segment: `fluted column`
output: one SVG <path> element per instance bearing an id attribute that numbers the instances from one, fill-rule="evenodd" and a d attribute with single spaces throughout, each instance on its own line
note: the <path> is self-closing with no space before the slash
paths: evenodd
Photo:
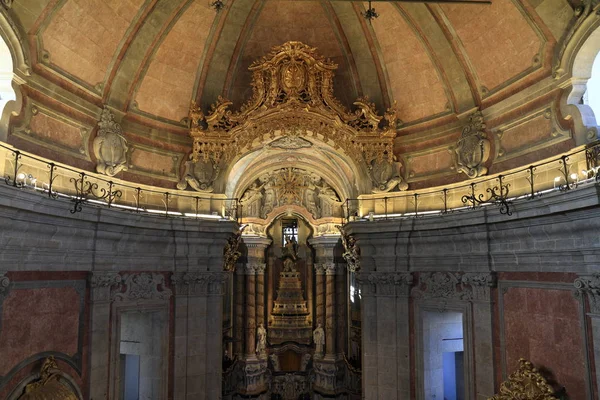
<path id="1" fill-rule="evenodd" d="M 333 262 L 324 264 L 325 269 L 326 281 L 325 311 L 326 325 L 325 323 L 326 345 L 326 358 L 335 358 L 336 347 L 335 344 L 336 335 L 335 306 L 335 283 L 336 275 L 335 277 L 336 267 Z"/>
<path id="2" fill-rule="evenodd" d="M 249 359 L 255 357 L 255 342 L 256 320 L 256 298 L 255 287 L 256 283 L 255 278 L 256 273 L 254 265 L 247 265 L 245 269 L 246 281 L 246 355 Z"/>

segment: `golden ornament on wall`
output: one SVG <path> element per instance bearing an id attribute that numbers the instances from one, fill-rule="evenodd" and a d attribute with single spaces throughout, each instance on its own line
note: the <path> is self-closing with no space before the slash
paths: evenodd
<path id="1" fill-rule="evenodd" d="M 52 355 L 44 361 L 40 373 L 40 378 L 39 380 L 29 384 L 25 388 L 25 393 L 18 400 L 79 400 L 78 396 L 65 384 L 61 382 L 64 378 L 59 374 L 57 363 Z"/>
<path id="2" fill-rule="evenodd" d="M 501 384 L 499 393 L 487 400 L 554 400 L 558 399 L 554 395 L 555 392 L 545 379 L 533 365 L 534 364 L 522 358 L 519 361 L 519 369 L 511 374 L 508 380 Z"/>

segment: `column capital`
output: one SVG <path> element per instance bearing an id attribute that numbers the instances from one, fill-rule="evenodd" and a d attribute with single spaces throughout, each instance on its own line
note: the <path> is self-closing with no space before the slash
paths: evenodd
<path id="1" fill-rule="evenodd" d="M 325 268 L 323 264 L 315 263 L 314 265 L 315 271 L 317 275 L 324 275 L 325 273 Z"/>
<path id="2" fill-rule="evenodd" d="M 244 266 L 244 275 L 256 275 L 257 269 L 258 267 L 259 269 L 261 264 L 255 263 L 249 263 Z"/>
<path id="3" fill-rule="evenodd" d="M 583 275 L 574 280 L 575 291 L 575 295 L 583 301 L 585 296 L 587 297 L 589 304 L 591 314 L 596 314 L 600 316 L 600 272 L 595 274 L 587 275 Z"/>
<path id="4" fill-rule="evenodd" d="M 334 275 L 336 274 L 336 264 L 332 262 L 326 262 L 328 263 L 323 263 L 323 265 L 322 266 L 327 276 Z"/>
<path id="5" fill-rule="evenodd" d="M 91 290 L 91 301 L 94 302 L 103 302 L 101 301 L 110 302 L 111 300 L 111 293 L 120 288 L 122 283 L 122 277 L 118 272 L 112 271 L 93 271 L 89 277 L 89 279 Z"/>
<path id="6" fill-rule="evenodd" d="M 255 273 L 258 275 L 262 275 L 265 273 L 266 267 L 266 263 L 256 263 L 258 264 L 254 264 Z"/>

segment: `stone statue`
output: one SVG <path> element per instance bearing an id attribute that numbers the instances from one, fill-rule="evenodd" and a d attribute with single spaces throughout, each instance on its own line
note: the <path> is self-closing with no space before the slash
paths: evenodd
<path id="1" fill-rule="evenodd" d="M 303 355 L 301 362 L 301 371 L 306 371 L 306 370 L 311 358 L 311 354 L 307 353 Z"/>
<path id="2" fill-rule="evenodd" d="M 286 243 L 284 247 L 283 248 L 283 257 L 288 256 L 292 258 L 295 262 L 298 258 L 297 250 L 298 246 L 297 242 L 293 236 L 286 236 Z"/>
<path id="3" fill-rule="evenodd" d="M 266 354 L 266 343 L 267 333 L 265 328 L 264 327 L 263 323 L 260 323 L 257 329 L 257 334 L 256 353 L 260 356 L 265 356 Z"/>
<path id="4" fill-rule="evenodd" d="M 123 135 L 121 125 L 114 120 L 114 117 L 110 110 L 105 106 L 102 112 L 100 120 L 98 123 L 99 130 L 97 135 L 93 142 L 93 150 L 97 161 L 96 172 L 114 177 L 118 172 L 127 170 L 127 141 Z"/>
<path id="5" fill-rule="evenodd" d="M 281 370 L 278 355 L 276 354 L 271 354 L 269 357 L 273 366 L 273 370 L 276 372 L 280 371 Z"/>
<path id="6" fill-rule="evenodd" d="M 318 327 L 314 330 L 313 335 L 313 340 L 315 344 L 316 349 L 315 350 L 315 355 L 323 356 L 323 352 L 325 343 L 325 333 L 323 328 L 322 327 L 321 323 L 318 323 Z"/>

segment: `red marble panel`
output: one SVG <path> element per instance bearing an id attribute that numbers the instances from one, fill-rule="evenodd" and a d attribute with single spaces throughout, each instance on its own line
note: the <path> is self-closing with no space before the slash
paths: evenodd
<path id="1" fill-rule="evenodd" d="M 125 33 L 145 0 L 68 0 L 52 17 L 42 36 L 44 49 L 50 53 L 50 61 L 55 65 L 92 86 L 104 81 L 106 72 Z"/>
<path id="2" fill-rule="evenodd" d="M 154 56 L 143 79 L 135 98 L 140 110 L 172 120 L 178 121 L 187 116 L 197 72 L 203 55 L 204 46 L 209 35 L 212 24 L 217 14 L 210 7 L 208 1 L 197 0 L 190 5 L 169 32 Z"/>
<path id="3" fill-rule="evenodd" d="M 533 59 L 538 52 L 542 43 L 526 17 L 512 0 L 494 0 L 490 6 L 476 6 L 460 4 L 445 4 L 441 6 L 452 25 L 463 45 L 470 62 L 479 78 L 480 84 L 491 90 L 526 70 L 533 65 Z"/>
<path id="4" fill-rule="evenodd" d="M 381 15 L 373 25 L 380 48 L 388 78 L 393 100 L 397 101 L 400 119 L 404 122 L 408 122 L 425 118 L 445 111 L 449 100 L 446 95 L 442 81 L 423 43 L 392 4 L 384 3 L 378 3 L 376 9 Z"/>
<path id="5" fill-rule="evenodd" d="M 35 354 L 46 351 L 55 351 L 64 353 L 72 356 L 77 352 L 79 328 L 79 296 L 74 288 L 60 288 L 14 289 L 10 291 L 2 306 L 2 324 L 0 331 L 0 375 L 4 375 L 21 361 Z"/>
<path id="6" fill-rule="evenodd" d="M 528 359 L 538 367 L 550 371 L 558 383 L 566 388 L 570 399 L 585 399 L 585 354 L 578 302 L 570 290 L 551 290 L 535 288 L 510 288 L 503 296 L 504 305 L 503 326 L 504 331 L 507 371 L 511 372 L 516 368 L 520 357 Z"/>

